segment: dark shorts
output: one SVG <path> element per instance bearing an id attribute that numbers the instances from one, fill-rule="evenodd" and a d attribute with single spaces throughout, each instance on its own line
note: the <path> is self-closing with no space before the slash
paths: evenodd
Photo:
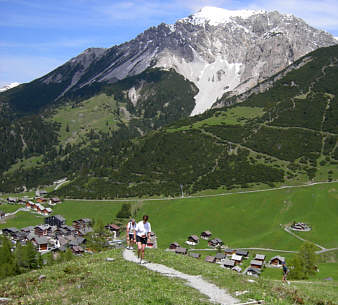
<path id="1" fill-rule="evenodd" d="M 146 246 L 147 242 L 147 237 L 144 238 L 137 235 L 136 236 L 136 240 L 137 242 L 141 242 L 141 244 L 145 244 Z"/>
<path id="2" fill-rule="evenodd" d="M 134 240 L 134 234 L 129 234 L 129 240 Z"/>

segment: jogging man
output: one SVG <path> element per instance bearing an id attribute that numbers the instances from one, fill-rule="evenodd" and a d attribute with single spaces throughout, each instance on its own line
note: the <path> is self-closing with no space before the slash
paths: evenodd
<path id="1" fill-rule="evenodd" d="M 127 247 L 127 249 L 132 250 L 133 250 L 133 246 L 135 242 L 134 235 L 135 230 L 136 226 L 136 224 L 135 219 L 131 219 L 128 223 L 126 229 Z"/>
<path id="2" fill-rule="evenodd" d="M 282 281 L 288 283 L 287 280 L 287 275 L 289 271 L 287 267 L 285 262 L 282 262 L 283 276 Z"/>
<path id="3" fill-rule="evenodd" d="M 148 238 L 150 238 L 151 228 L 151 226 L 147 219 L 150 218 L 146 215 L 143 215 L 143 220 L 137 223 L 134 233 L 134 236 L 136 240 L 138 248 L 138 257 L 140 260 L 141 265 L 142 264 L 142 260 L 144 259 L 145 246 L 146 248 Z M 146 262 L 144 261 L 143 261 L 144 264 Z"/>

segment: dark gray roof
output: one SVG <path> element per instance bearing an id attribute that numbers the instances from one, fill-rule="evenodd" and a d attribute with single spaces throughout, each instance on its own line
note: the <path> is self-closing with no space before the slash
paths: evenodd
<path id="1" fill-rule="evenodd" d="M 265 260 L 266 256 L 261 254 L 256 254 L 255 259 L 260 260 Z"/>
<path id="2" fill-rule="evenodd" d="M 249 272 L 259 275 L 261 274 L 261 270 L 257 268 L 252 267 L 248 267 L 245 271 L 245 274 L 249 273 Z"/>
<path id="3" fill-rule="evenodd" d="M 282 262 L 285 262 L 285 258 L 278 255 L 273 257 L 270 259 L 270 262 L 276 259 L 277 259 Z"/>
<path id="4" fill-rule="evenodd" d="M 48 242 L 47 238 L 43 236 L 41 237 L 35 236 L 34 239 L 36 243 L 40 245 L 43 244 L 47 244 Z"/>
<path id="5" fill-rule="evenodd" d="M 208 231 L 204 231 L 200 234 L 202 235 L 206 235 L 209 236 L 213 234 L 211 232 L 207 230 Z"/>
<path id="6" fill-rule="evenodd" d="M 172 246 L 179 247 L 179 244 L 176 242 L 174 242 L 169 245 Z"/>
<path id="7" fill-rule="evenodd" d="M 214 263 L 216 259 L 215 256 L 207 256 L 205 259 L 206 262 Z"/>
<path id="8" fill-rule="evenodd" d="M 65 221 L 66 219 L 61 215 L 55 215 L 54 217 L 61 221 Z"/>
<path id="9" fill-rule="evenodd" d="M 175 252 L 181 254 L 186 254 L 187 252 L 187 250 L 188 249 L 179 247 L 175 249 Z"/>
<path id="10" fill-rule="evenodd" d="M 226 257 L 224 253 L 217 253 L 215 256 L 216 259 L 224 259 Z"/>
<path id="11" fill-rule="evenodd" d="M 190 252 L 189 255 L 190 256 L 194 258 L 200 258 L 201 256 L 201 254 L 192 252 Z"/>
<path id="12" fill-rule="evenodd" d="M 242 256 L 247 256 L 249 252 L 246 250 L 238 250 L 237 249 L 236 254 Z"/>
<path id="13" fill-rule="evenodd" d="M 224 266 L 229 267 L 234 267 L 235 265 L 235 261 L 231 260 L 226 258 L 225 260 L 224 258 L 223 264 Z"/>
<path id="14" fill-rule="evenodd" d="M 200 238 L 196 235 L 191 235 L 187 238 L 190 239 L 190 238 L 196 241 L 200 240 L 198 239 Z"/>
<path id="15" fill-rule="evenodd" d="M 227 254 L 231 254 L 236 251 L 233 249 L 228 248 L 223 251 Z"/>
<path id="16" fill-rule="evenodd" d="M 250 265 L 254 265 L 261 266 L 263 265 L 263 262 L 259 260 L 252 260 L 250 263 Z"/>

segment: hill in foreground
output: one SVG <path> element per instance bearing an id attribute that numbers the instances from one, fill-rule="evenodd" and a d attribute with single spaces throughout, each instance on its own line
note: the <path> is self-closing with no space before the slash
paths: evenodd
<path id="1" fill-rule="evenodd" d="M 168 278 L 134 263 L 123 260 L 121 250 L 113 250 L 103 253 L 76 259 L 68 262 L 44 268 L 40 270 L 28 273 L 0 281 L 0 295 L 12 299 L 11 304 L 97 304 L 210 304 L 207 299 L 196 290 L 184 285 L 184 282 L 175 278 Z M 198 275 L 235 295 L 235 292 L 247 292 L 237 297 L 244 301 L 251 299 L 265 300 L 267 304 L 281 305 L 302 304 L 335 304 L 336 296 L 335 283 L 323 282 L 295 282 L 288 286 L 284 286 L 278 281 L 262 280 L 249 282 L 248 277 L 237 274 L 232 271 L 222 269 L 218 266 L 191 258 L 178 256 L 172 253 L 166 253 L 161 250 L 152 250 L 148 252 L 150 258 L 155 262 L 167 265 L 187 274 Z M 106 257 L 115 258 L 113 262 L 106 261 Z"/>

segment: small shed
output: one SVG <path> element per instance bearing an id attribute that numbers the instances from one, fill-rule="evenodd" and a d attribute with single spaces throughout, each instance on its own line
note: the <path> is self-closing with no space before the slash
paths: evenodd
<path id="1" fill-rule="evenodd" d="M 192 243 L 193 243 L 197 244 L 199 241 L 199 237 L 196 235 L 190 235 L 187 240 L 188 241 Z"/>
<path id="2" fill-rule="evenodd" d="M 211 232 L 207 230 L 208 231 L 203 231 L 200 236 L 202 239 L 208 240 L 212 235 L 212 233 Z"/>
<path id="3" fill-rule="evenodd" d="M 237 250 L 236 253 L 236 255 L 239 255 L 245 258 L 248 257 L 249 253 L 249 251 L 245 250 Z"/>
<path id="4" fill-rule="evenodd" d="M 236 254 L 233 254 L 231 258 L 231 259 L 235 261 L 236 265 L 241 263 L 243 258 L 244 257 Z"/>
<path id="5" fill-rule="evenodd" d="M 236 264 L 234 260 L 231 260 L 227 258 L 223 260 L 222 264 L 223 264 L 225 268 L 230 268 L 230 269 L 234 267 L 235 267 Z"/>
<path id="6" fill-rule="evenodd" d="M 270 265 L 278 267 L 281 267 L 283 262 L 285 262 L 285 258 L 280 256 L 275 256 L 271 258 L 269 262 Z"/>
<path id="7" fill-rule="evenodd" d="M 109 224 L 105 226 L 105 228 L 113 232 L 116 232 L 116 236 L 118 236 L 120 232 L 120 226 L 119 226 L 115 224 Z"/>
<path id="8" fill-rule="evenodd" d="M 206 262 L 212 263 L 216 263 L 216 259 L 215 256 L 207 256 L 205 259 Z"/>
<path id="9" fill-rule="evenodd" d="M 199 259 L 201 256 L 201 254 L 194 252 L 190 252 L 189 255 L 190 256 L 194 258 Z"/>
<path id="10" fill-rule="evenodd" d="M 265 255 L 261 254 L 256 254 L 255 259 L 256 260 L 258 260 L 264 262 L 266 257 Z"/>
<path id="11" fill-rule="evenodd" d="M 48 250 L 48 242 L 47 238 L 43 236 L 39 237 L 40 236 L 34 236 L 32 240 L 35 245 L 36 245 L 37 249 L 39 252 Z"/>
<path id="12" fill-rule="evenodd" d="M 16 197 L 9 197 L 8 196 L 7 201 L 9 204 L 14 204 L 18 202 L 18 198 Z"/>
<path id="13" fill-rule="evenodd" d="M 219 238 L 215 238 L 211 240 L 208 242 L 208 245 L 211 247 L 217 247 L 222 245 L 223 243 L 223 241 Z"/>
<path id="14" fill-rule="evenodd" d="M 176 242 L 174 242 L 169 245 L 169 249 L 173 249 L 172 250 L 179 248 L 181 246 Z"/>
<path id="15" fill-rule="evenodd" d="M 231 255 L 236 253 L 236 249 L 232 249 L 228 248 L 224 250 L 224 253 L 228 256 L 233 256 Z"/>
<path id="16" fill-rule="evenodd" d="M 257 268 L 249 267 L 244 271 L 244 274 L 256 277 L 259 277 L 261 273 L 261 270 Z"/>
<path id="17" fill-rule="evenodd" d="M 215 256 L 217 262 L 218 262 L 226 258 L 226 255 L 223 253 L 217 253 Z"/>
<path id="18" fill-rule="evenodd" d="M 236 266 L 231 269 L 239 273 L 242 271 L 242 268 L 238 266 Z"/>
<path id="19" fill-rule="evenodd" d="M 261 269 L 263 266 L 263 261 L 259 260 L 252 260 L 250 263 L 250 265 L 251 267 Z"/>
<path id="20" fill-rule="evenodd" d="M 186 255 L 187 253 L 187 249 L 185 248 L 179 247 L 175 249 L 175 253 L 178 254 Z"/>

